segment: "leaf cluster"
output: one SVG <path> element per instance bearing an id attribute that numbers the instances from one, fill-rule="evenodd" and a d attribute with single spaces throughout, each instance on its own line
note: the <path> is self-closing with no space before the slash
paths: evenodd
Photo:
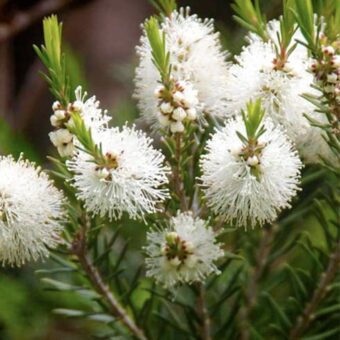
<path id="1" fill-rule="evenodd" d="M 268 41 L 269 37 L 266 28 L 266 17 L 262 14 L 259 3 L 259 0 L 255 0 L 254 4 L 251 0 L 235 0 L 235 3 L 231 4 L 232 9 L 238 14 L 233 16 L 236 21 L 242 26 L 251 32 L 253 32 L 260 36 L 264 41 Z"/>
<path id="2" fill-rule="evenodd" d="M 169 85 L 170 79 L 171 68 L 170 61 L 170 54 L 166 48 L 166 41 L 165 32 L 161 32 L 159 26 L 157 19 L 155 17 L 151 17 L 144 25 L 148 40 L 149 40 L 152 51 L 152 59 L 161 76 L 162 82 L 165 86 Z"/>
<path id="3" fill-rule="evenodd" d="M 149 0 L 152 5 L 156 8 L 158 12 L 164 15 L 169 17 L 173 11 L 177 9 L 177 7 L 176 0 Z"/>
<path id="4" fill-rule="evenodd" d="M 44 43 L 40 48 L 34 44 L 33 48 L 47 69 L 49 74 L 43 74 L 50 87 L 50 89 L 55 98 L 61 102 L 65 107 L 70 100 L 70 89 L 68 76 L 67 72 L 65 55 L 62 52 L 62 23 L 58 23 L 57 16 L 52 15 L 43 20 Z"/>

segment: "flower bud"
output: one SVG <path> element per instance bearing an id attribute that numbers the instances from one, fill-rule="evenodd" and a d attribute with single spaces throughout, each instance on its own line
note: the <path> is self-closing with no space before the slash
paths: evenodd
<path id="1" fill-rule="evenodd" d="M 110 175 L 110 171 L 105 167 L 103 168 L 96 169 L 96 173 L 97 177 L 104 180 Z"/>
<path id="2" fill-rule="evenodd" d="M 163 126 L 166 127 L 170 125 L 170 121 L 168 116 L 166 115 L 160 114 L 158 118 L 159 119 L 159 123 Z"/>
<path id="3" fill-rule="evenodd" d="M 61 157 L 68 157 L 73 155 L 75 150 L 74 146 L 75 145 L 71 142 L 66 145 L 64 145 L 57 147 L 57 149 Z"/>
<path id="4" fill-rule="evenodd" d="M 173 96 L 173 98 L 176 102 L 180 102 L 184 100 L 184 96 L 182 92 L 178 91 L 176 91 Z"/>
<path id="5" fill-rule="evenodd" d="M 323 47 L 322 48 L 322 52 L 327 55 L 333 55 L 335 51 L 334 52 L 334 48 L 331 46 L 325 46 Z"/>
<path id="6" fill-rule="evenodd" d="M 190 120 L 196 120 L 197 116 L 197 112 L 195 108 L 191 108 L 186 111 L 187 113 L 187 118 Z"/>
<path id="7" fill-rule="evenodd" d="M 337 81 L 338 76 L 337 75 L 336 73 L 332 73 L 328 75 L 327 76 L 327 81 L 330 83 L 336 83 Z"/>
<path id="8" fill-rule="evenodd" d="M 175 232 L 170 232 L 166 234 L 165 238 L 167 243 L 171 245 L 172 243 L 173 245 L 178 237 L 178 234 Z"/>
<path id="9" fill-rule="evenodd" d="M 171 123 L 170 128 L 170 129 L 172 133 L 176 133 L 176 132 L 180 133 L 184 131 L 184 126 L 181 122 L 177 121 L 179 122 Z"/>
<path id="10" fill-rule="evenodd" d="M 72 107 L 74 111 L 78 111 L 78 112 L 82 111 L 83 105 L 83 103 L 81 101 L 77 100 L 74 103 L 73 101 Z"/>
<path id="11" fill-rule="evenodd" d="M 61 109 L 61 103 L 59 101 L 55 101 L 52 106 L 52 110 L 55 111 Z"/>
<path id="12" fill-rule="evenodd" d="M 172 105 L 168 102 L 163 102 L 160 106 L 160 108 L 161 112 L 167 114 L 167 113 L 171 113 L 173 110 L 174 109 Z"/>
<path id="13" fill-rule="evenodd" d="M 178 121 L 181 121 L 185 119 L 187 114 L 186 115 L 186 111 L 181 107 L 176 108 L 173 112 L 172 117 L 172 118 Z"/>
<path id="14" fill-rule="evenodd" d="M 169 261 L 172 266 L 177 267 L 181 264 L 181 262 L 177 256 L 175 257 L 170 260 Z"/>
<path id="15" fill-rule="evenodd" d="M 334 67 L 339 68 L 340 66 L 340 55 L 334 55 L 332 58 L 331 62 Z"/>
<path id="16" fill-rule="evenodd" d="M 248 158 L 247 160 L 247 164 L 250 166 L 255 166 L 259 164 L 259 162 L 258 157 L 254 155 L 254 156 Z"/>
<path id="17" fill-rule="evenodd" d="M 158 86 L 154 91 L 154 95 L 156 98 L 160 98 L 161 94 L 164 90 L 164 86 Z"/>
<path id="18" fill-rule="evenodd" d="M 53 127 L 58 127 L 59 125 L 59 121 L 55 115 L 51 115 L 53 116 L 50 116 L 50 122 Z"/>
<path id="19" fill-rule="evenodd" d="M 60 129 L 49 133 L 49 135 L 50 139 L 54 146 L 58 147 L 64 144 L 67 144 L 71 142 L 73 138 L 73 135 L 66 129 Z"/>

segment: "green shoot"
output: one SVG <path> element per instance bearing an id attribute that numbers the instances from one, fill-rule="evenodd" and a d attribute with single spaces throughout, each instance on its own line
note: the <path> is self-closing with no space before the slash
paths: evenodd
<path id="1" fill-rule="evenodd" d="M 177 7 L 176 0 L 149 0 L 152 5 L 162 14 L 169 17 L 174 10 L 176 10 Z"/>
<path id="2" fill-rule="evenodd" d="M 290 9 L 293 11 L 294 15 L 303 35 L 306 40 L 309 47 L 313 52 L 317 50 L 316 40 L 317 36 L 315 30 L 313 5 L 311 0 L 295 0 L 295 9 Z"/>
<path id="3" fill-rule="evenodd" d="M 62 105 L 66 106 L 70 99 L 70 91 L 69 82 L 66 71 L 65 55 L 62 52 L 62 23 L 58 23 L 57 16 L 53 15 L 43 20 L 44 43 L 40 48 L 35 45 L 33 47 L 38 56 L 46 67 L 48 71 L 44 76 L 48 83 L 51 91 L 57 100 L 59 100 Z"/>
<path id="4" fill-rule="evenodd" d="M 166 43 L 165 32 L 161 33 L 159 27 L 157 19 L 155 17 L 151 17 L 145 24 L 145 28 L 147 36 L 151 46 L 153 62 L 157 68 L 160 74 L 162 79 L 162 83 L 166 86 L 170 83 L 170 74 L 171 70 L 170 61 L 170 55 L 168 51 L 167 53 L 166 47 Z"/>
<path id="5" fill-rule="evenodd" d="M 246 111 L 242 110 L 241 112 L 243 120 L 244 121 L 247 135 L 247 141 L 253 140 L 257 140 L 265 131 L 264 127 L 265 126 L 261 125 L 265 112 L 261 106 L 261 101 L 262 100 L 258 99 L 254 102 L 251 101 L 247 103 L 246 107 Z"/>
<path id="6" fill-rule="evenodd" d="M 261 12 L 258 0 L 255 0 L 255 6 L 251 0 L 235 0 L 235 3 L 231 5 L 233 9 L 237 15 L 233 16 L 236 21 L 242 26 L 248 30 L 255 33 L 261 37 L 265 41 L 269 40 L 268 34 L 266 30 L 266 18 L 261 13 Z"/>

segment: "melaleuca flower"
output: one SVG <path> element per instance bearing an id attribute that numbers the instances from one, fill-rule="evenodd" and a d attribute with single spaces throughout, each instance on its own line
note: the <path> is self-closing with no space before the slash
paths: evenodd
<path id="1" fill-rule="evenodd" d="M 254 226 L 275 220 L 279 211 L 289 206 L 290 201 L 297 191 L 302 164 L 292 144 L 287 138 L 281 127 L 275 126 L 269 118 L 264 121 L 264 132 L 252 146 L 245 146 L 236 133 L 245 135 L 245 127 L 242 118 L 230 119 L 224 128 L 217 131 L 208 142 L 206 147 L 207 153 L 203 155 L 200 163 L 203 174 L 201 178 L 207 202 L 215 213 L 225 217 L 227 221 L 244 226 Z"/>
<path id="2" fill-rule="evenodd" d="M 190 212 L 180 213 L 170 221 L 170 228 L 155 230 L 147 233 L 147 240 L 148 244 L 145 248 L 147 256 L 146 260 L 147 276 L 153 277 L 156 281 L 168 288 L 180 283 L 191 283 L 197 281 L 204 281 L 205 278 L 212 273 L 218 274 L 220 273 L 214 262 L 223 256 L 224 253 L 219 244 L 216 243 L 214 231 L 206 225 L 206 222 L 199 218 L 194 218 Z"/>
<path id="3" fill-rule="evenodd" d="M 251 34 L 248 38 L 249 43 L 236 59 L 237 63 L 229 69 L 230 75 L 227 88 L 227 93 L 229 104 L 226 113 L 230 115 L 235 115 L 243 108 L 250 99 L 261 98 L 263 106 L 275 124 L 283 125 L 288 135 L 295 143 L 301 155 L 306 162 L 316 160 L 317 154 L 312 155 L 308 153 L 314 151 L 318 153 L 328 147 L 321 136 L 321 131 L 314 129 L 304 114 L 315 119 L 314 105 L 301 96 L 307 93 L 315 94 L 318 92 L 310 86 L 313 82 L 313 75 L 309 70 L 310 60 L 308 54 L 308 49 L 299 43 L 283 65 L 278 65 L 274 44 L 272 41 L 264 42 L 257 35 Z M 279 21 L 273 20 L 268 25 L 268 31 L 272 40 L 277 41 L 277 34 L 279 30 Z M 317 132 L 320 132 L 318 139 L 321 143 L 320 148 L 306 150 L 303 146 L 308 144 L 311 135 L 316 136 Z M 295 43 L 296 39 L 303 41 L 301 33 L 298 29 L 292 39 L 291 46 Z"/>
<path id="4" fill-rule="evenodd" d="M 308 121 L 303 114 L 312 114 L 314 109 L 313 105 L 300 96 L 311 91 L 310 85 L 313 80 L 313 76 L 308 70 L 308 66 L 309 62 L 307 49 L 303 46 L 298 44 L 294 51 L 289 55 L 288 60 L 282 67 L 277 68 L 275 47 L 273 41 L 265 42 L 255 35 L 251 33 L 248 38 L 249 44 L 245 47 L 240 55 L 236 57 L 237 63 L 232 66 L 229 70 L 230 76 L 227 88 L 227 92 L 229 104 L 226 112 L 230 115 L 237 114 L 241 109 L 245 108 L 247 102 L 252 99 L 261 98 L 263 107 L 276 124 L 282 124 L 286 129 L 289 136 L 295 141 L 298 136 L 306 133 L 310 125 Z M 274 37 L 274 32 L 279 32 L 279 21 L 273 20 L 268 25 L 268 30 Z M 303 40 L 299 31 L 292 37 L 292 44 L 295 43 L 295 39 Z M 278 38 L 272 37 L 276 41 Z"/>
<path id="5" fill-rule="evenodd" d="M 75 145 L 74 137 L 67 129 L 68 126 L 72 125 L 72 113 L 79 113 L 87 128 L 90 128 L 94 130 L 106 128 L 108 123 L 111 118 L 107 115 L 107 111 L 100 109 L 100 102 L 96 100 L 95 95 L 87 99 L 87 92 L 82 93 L 82 89 L 79 85 L 75 91 L 76 100 L 73 102 L 68 104 L 67 107 L 62 107 L 61 103 L 57 101 L 53 103 L 52 108 L 54 112 L 50 118 L 51 124 L 55 129 L 55 131 L 50 132 L 49 136 L 54 146 L 57 147 L 60 156 L 65 157 L 72 156 L 75 150 L 74 143 Z"/>
<path id="6" fill-rule="evenodd" d="M 169 18 L 165 18 L 160 30 L 165 33 L 166 49 L 170 53 L 171 75 L 171 91 L 165 91 L 161 83 L 161 77 L 152 60 L 152 50 L 145 29 L 140 45 L 137 49 L 140 59 L 139 66 L 137 67 L 135 80 L 136 88 L 135 93 L 143 118 L 155 127 L 169 127 L 172 132 L 182 132 L 184 128 L 183 123 L 193 121 L 202 121 L 205 113 L 216 116 L 223 116 L 226 104 L 225 96 L 227 73 L 226 53 L 222 51 L 218 33 L 214 33 L 213 20 L 200 20 L 196 15 L 189 15 L 189 9 L 180 9 L 180 12 L 174 11 Z"/>
<path id="7" fill-rule="evenodd" d="M 8 264 L 14 266 L 20 266 L 30 260 L 36 260 L 49 254 L 48 248 L 55 248 L 61 241 L 60 234 L 62 230 L 62 222 L 64 218 L 63 204 L 64 200 L 62 193 L 55 188 L 45 173 L 31 163 L 20 158 L 17 162 L 10 156 L 5 157 L 1 155 L 0 160 L 0 261 L 3 265 Z"/>
<path id="8" fill-rule="evenodd" d="M 96 160 L 86 152 L 81 150 L 67 163 L 68 168 L 74 172 L 74 186 L 78 191 L 77 197 L 85 202 L 85 207 L 90 211 L 101 216 L 108 215 L 110 219 L 120 218 L 123 212 L 127 212 L 131 218 L 138 218 L 143 217 L 145 213 L 155 213 L 158 209 L 158 204 L 168 197 L 167 190 L 161 187 L 168 182 L 167 176 L 168 168 L 163 165 L 164 157 L 161 152 L 151 147 L 152 140 L 142 132 L 125 126 L 121 130 L 117 128 L 106 129 L 99 131 L 93 131 L 93 140 L 97 145 L 101 145 L 103 157 L 101 161 Z"/>

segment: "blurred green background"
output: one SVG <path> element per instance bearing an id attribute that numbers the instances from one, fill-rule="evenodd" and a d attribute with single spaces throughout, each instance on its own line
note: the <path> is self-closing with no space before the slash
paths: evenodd
<path id="1" fill-rule="evenodd" d="M 13 153 L 16 157 L 23 151 L 26 157 L 48 167 L 46 155 L 54 152 L 48 139 L 50 107 L 53 100 L 44 81 L 39 74 L 42 66 L 33 52 L 32 44 L 40 44 L 42 40 L 41 20 L 45 15 L 56 13 L 64 23 L 65 43 L 69 56 L 68 65 L 73 77 L 83 84 L 90 94 L 96 94 L 102 105 L 112 113 L 114 124 L 122 124 L 127 120 L 133 120 L 138 114 L 135 103 L 132 99 L 134 66 L 136 62 L 135 49 L 141 33 L 140 23 L 154 11 L 146 0 L 94 0 L 90 1 L 64 0 L 0 0 L 0 154 Z M 51 260 L 18 269 L 0 268 L 0 340 L 53 339 L 88 339 L 91 331 L 100 327 L 96 322 L 62 318 L 50 313 L 52 309 L 60 307 L 76 308 L 87 303 L 81 299 L 67 294 L 45 291 L 39 281 L 39 275 L 35 275 L 35 270 L 52 266 Z M 223 45 L 230 51 L 232 55 L 239 52 L 243 43 L 244 30 L 240 29 L 233 20 L 229 0 L 190 0 L 177 2 L 181 5 L 191 7 L 193 12 L 202 17 L 210 17 L 215 19 L 217 28 L 221 31 Z M 261 1 L 268 18 L 276 17 L 281 11 L 280 1 Z M 133 228 L 127 228 L 126 233 L 132 232 Z"/>

